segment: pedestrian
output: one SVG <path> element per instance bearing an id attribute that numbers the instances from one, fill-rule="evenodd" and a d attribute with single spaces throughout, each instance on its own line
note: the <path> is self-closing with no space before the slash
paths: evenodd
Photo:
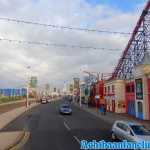
<path id="1" fill-rule="evenodd" d="M 104 113 L 104 109 L 103 105 L 104 104 L 100 105 L 100 110 L 102 116 Z"/>
<path id="2" fill-rule="evenodd" d="M 106 105 L 104 103 L 104 115 L 106 115 Z"/>

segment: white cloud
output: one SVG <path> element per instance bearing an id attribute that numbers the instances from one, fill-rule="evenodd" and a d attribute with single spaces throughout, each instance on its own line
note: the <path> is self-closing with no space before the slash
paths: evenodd
<path id="1" fill-rule="evenodd" d="M 93 71 L 107 72 L 111 72 L 122 52 L 117 52 L 100 50 L 78 49 L 49 47 L 37 45 L 31 45 L 17 44 L 5 42 L 0 42 L 0 57 L 1 55 L 0 64 L 1 69 L 0 72 L 0 86 L 17 86 L 25 84 L 27 70 L 27 66 L 31 66 L 30 74 L 37 75 L 39 80 L 40 84 L 46 83 L 50 83 L 54 85 L 62 85 L 64 81 L 72 78 L 73 76 L 81 74 L 81 69 L 85 69 Z M 76 0 L 72 1 L 68 0 L 26 0 L 28 1 L 20 0 L 0 0 L 0 11 L 1 17 L 15 18 L 47 23 L 61 25 L 67 25 L 77 27 L 84 27 L 102 29 L 106 29 L 116 31 L 120 31 L 131 32 L 136 23 L 140 13 L 141 13 L 143 4 L 138 4 L 139 9 L 131 12 L 124 12 L 111 8 L 111 6 L 105 6 L 99 5 L 94 7 L 82 0 Z M 59 43 L 61 44 L 66 43 L 69 45 L 77 45 L 99 47 L 109 48 L 113 49 L 118 48 L 123 50 L 129 39 L 129 37 L 118 35 L 113 35 L 106 34 L 85 32 L 55 29 L 31 25 L 27 25 L 8 22 L 0 21 L 0 37 L 25 40 L 30 41 L 40 41 L 54 43 Z"/>

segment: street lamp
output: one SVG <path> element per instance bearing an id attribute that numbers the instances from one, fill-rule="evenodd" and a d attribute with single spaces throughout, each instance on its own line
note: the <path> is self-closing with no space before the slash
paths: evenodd
<path id="1" fill-rule="evenodd" d="M 79 86 L 80 90 L 80 101 L 79 102 L 81 108 L 82 105 L 82 91 L 85 85 L 85 83 L 80 81 L 80 88 Z"/>
<path id="2" fill-rule="evenodd" d="M 32 68 L 29 66 L 27 66 L 27 70 L 28 68 L 27 73 L 27 86 L 26 90 L 27 88 L 26 101 L 26 106 L 28 109 L 29 103 L 29 81 L 30 83 L 29 70 Z"/>

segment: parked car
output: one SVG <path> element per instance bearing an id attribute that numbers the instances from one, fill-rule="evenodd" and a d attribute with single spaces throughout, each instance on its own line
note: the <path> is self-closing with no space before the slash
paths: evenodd
<path id="1" fill-rule="evenodd" d="M 72 114 L 72 110 L 69 104 L 65 103 L 66 104 L 61 104 L 59 108 L 59 113 L 62 114 L 66 114 L 71 115 Z"/>
<path id="2" fill-rule="evenodd" d="M 122 141 L 122 140 L 126 140 L 132 142 L 139 142 L 144 140 L 145 141 L 150 141 L 150 130 L 149 130 L 142 125 L 138 123 L 134 122 L 127 121 L 123 121 L 119 120 L 121 121 L 116 121 L 113 126 L 111 132 L 111 136 L 113 140 L 114 140 L 118 139 Z"/>
<path id="3" fill-rule="evenodd" d="M 47 100 L 48 103 L 51 102 L 51 97 L 49 96 L 48 95 Z"/>
<path id="4" fill-rule="evenodd" d="M 48 103 L 47 102 L 47 101 L 46 97 L 42 97 L 41 99 L 41 103 L 44 104 Z"/>

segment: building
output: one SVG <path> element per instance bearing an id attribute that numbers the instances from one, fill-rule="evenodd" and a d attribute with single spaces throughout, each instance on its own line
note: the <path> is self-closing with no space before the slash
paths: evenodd
<path id="1" fill-rule="evenodd" d="M 107 111 L 111 112 L 120 113 L 124 113 L 126 112 L 125 97 L 125 85 L 124 87 L 125 81 L 123 80 L 108 80 L 106 81 L 105 82 L 104 89 L 104 93 L 107 109 Z"/>
<path id="2" fill-rule="evenodd" d="M 96 84 L 94 82 L 92 85 L 91 83 L 90 92 L 89 103 L 91 106 L 95 106 L 96 108 L 96 103 L 95 99 L 96 93 Z"/>
<path id="3" fill-rule="evenodd" d="M 140 119 L 146 120 L 150 120 L 150 56 L 148 52 L 146 52 L 144 57 L 142 63 L 135 67 L 134 74 L 135 90 L 135 107 L 136 117 Z"/>
<path id="4" fill-rule="evenodd" d="M 80 98 L 82 102 L 83 103 L 88 104 L 90 101 L 90 88 L 91 88 L 90 84 L 86 84 L 85 82 L 81 82 L 80 85 Z"/>
<path id="5" fill-rule="evenodd" d="M 32 76 L 29 81 L 29 88 L 37 88 L 37 85 L 38 81 L 36 76 Z"/>
<path id="6" fill-rule="evenodd" d="M 133 116 L 137 115 L 135 113 L 135 84 L 133 79 L 131 80 L 125 81 L 125 93 L 126 107 L 126 113 L 132 116 Z"/>
<path id="7" fill-rule="evenodd" d="M 148 52 L 146 52 L 144 57 L 141 63 L 137 65 L 134 69 L 134 71 L 133 78 L 129 80 L 123 80 L 113 79 L 105 81 L 104 88 L 104 95 L 107 107 L 107 111 L 111 112 L 120 113 L 126 113 L 137 118 L 144 120 L 150 120 L 150 56 Z"/>
<path id="8" fill-rule="evenodd" d="M 98 81 L 95 83 L 95 102 L 97 107 L 99 107 L 104 104 L 105 104 L 104 93 L 104 81 L 102 80 Z"/>
<path id="9" fill-rule="evenodd" d="M 79 101 L 80 89 L 80 78 L 76 78 L 78 77 L 74 78 L 73 79 L 73 94 L 75 98 L 75 100 L 76 98 L 78 102 Z"/>

